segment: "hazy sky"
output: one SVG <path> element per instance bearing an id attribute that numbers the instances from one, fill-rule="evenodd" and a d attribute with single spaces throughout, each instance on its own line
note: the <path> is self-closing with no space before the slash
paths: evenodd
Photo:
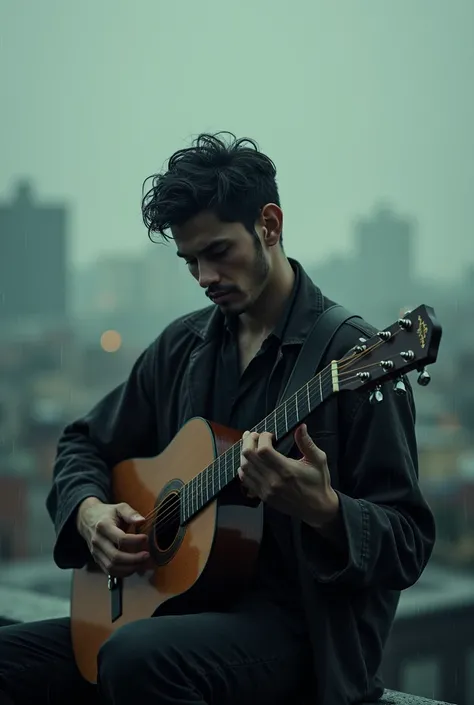
<path id="1" fill-rule="evenodd" d="M 135 250 L 147 243 L 139 207 L 142 181 L 191 136 L 203 130 L 227 129 L 256 138 L 277 164 L 286 220 L 285 235 L 288 254 L 312 262 L 350 248 L 352 219 L 369 212 L 379 199 L 387 199 L 402 213 L 415 215 L 419 222 L 418 270 L 424 275 L 458 276 L 468 261 L 474 262 L 474 0 L 241 0 L 73 0 L 0 0 L 0 198 L 9 198 L 14 180 L 29 174 L 35 181 L 42 199 L 68 201 L 73 206 L 71 255 L 76 263 L 91 260 L 103 251 Z"/>

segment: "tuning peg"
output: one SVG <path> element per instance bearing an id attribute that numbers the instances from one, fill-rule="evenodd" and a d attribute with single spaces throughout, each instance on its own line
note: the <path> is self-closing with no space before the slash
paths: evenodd
<path id="1" fill-rule="evenodd" d="M 352 348 L 351 350 L 355 353 L 359 354 L 365 351 L 367 347 L 364 343 L 366 343 L 367 339 L 363 337 L 359 337 L 359 341 L 362 345 L 357 345 Z"/>
<path id="2" fill-rule="evenodd" d="M 383 401 L 383 394 L 380 386 L 378 384 L 371 393 L 369 398 L 369 402 L 372 404 L 379 403 Z"/>
<path id="3" fill-rule="evenodd" d="M 394 382 L 394 392 L 399 395 L 402 396 L 406 394 L 406 386 L 403 380 L 400 378 Z"/>
<path id="4" fill-rule="evenodd" d="M 425 368 L 422 368 L 418 377 L 417 381 L 419 385 L 423 386 L 427 386 L 430 382 L 431 381 L 431 377 L 429 373 L 427 372 Z"/>

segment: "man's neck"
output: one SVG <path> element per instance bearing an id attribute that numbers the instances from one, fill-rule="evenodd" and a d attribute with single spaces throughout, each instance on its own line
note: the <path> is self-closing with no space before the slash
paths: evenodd
<path id="1" fill-rule="evenodd" d="M 239 332 L 252 338 L 265 337 L 275 328 L 282 314 L 294 286 L 295 274 L 290 263 L 286 258 L 279 261 L 267 286 L 252 308 L 239 316 Z"/>

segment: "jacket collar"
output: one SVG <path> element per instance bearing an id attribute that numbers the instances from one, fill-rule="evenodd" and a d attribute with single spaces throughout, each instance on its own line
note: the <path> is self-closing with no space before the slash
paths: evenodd
<path id="1" fill-rule="evenodd" d="M 273 334 L 280 339 L 283 346 L 303 344 L 317 316 L 322 312 L 324 304 L 321 291 L 312 281 L 298 261 L 289 258 L 290 263 L 295 271 L 295 285 L 287 306 Z M 210 342 L 218 337 L 221 333 L 225 317 L 217 306 L 213 305 L 190 314 L 183 319 L 183 324 L 197 335 L 204 342 Z"/>

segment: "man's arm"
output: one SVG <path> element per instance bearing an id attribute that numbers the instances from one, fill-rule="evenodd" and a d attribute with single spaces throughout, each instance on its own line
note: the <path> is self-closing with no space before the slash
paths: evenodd
<path id="1" fill-rule="evenodd" d="M 87 499 L 93 497 L 105 503 L 111 502 L 111 468 L 120 461 L 131 457 L 156 455 L 158 451 L 156 401 L 154 397 L 155 363 L 155 342 L 137 360 L 126 382 L 115 389 L 102 400 L 84 417 L 67 426 L 59 440 L 53 475 L 53 484 L 46 501 L 48 511 L 55 525 L 57 538 L 54 550 L 54 560 L 60 568 L 82 567 L 90 555 L 87 544 L 78 531 L 76 517 L 79 506 Z"/>
<path id="2" fill-rule="evenodd" d="M 302 522 L 302 545 L 310 569 L 317 582 L 358 586 L 379 585 L 389 589 L 399 590 L 409 587 L 418 580 L 431 554 L 435 539 L 435 527 L 433 515 L 422 495 L 418 482 L 418 462 L 414 423 L 415 413 L 411 387 L 407 386 L 407 394 L 404 398 L 395 395 L 389 385 L 385 385 L 383 402 L 372 406 L 365 397 L 351 412 L 345 414 L 344 451 L 339 465 L 340 488 L 338 492 L 339 506 L 336 513 L 325 526 L 318 530 Z"/>

